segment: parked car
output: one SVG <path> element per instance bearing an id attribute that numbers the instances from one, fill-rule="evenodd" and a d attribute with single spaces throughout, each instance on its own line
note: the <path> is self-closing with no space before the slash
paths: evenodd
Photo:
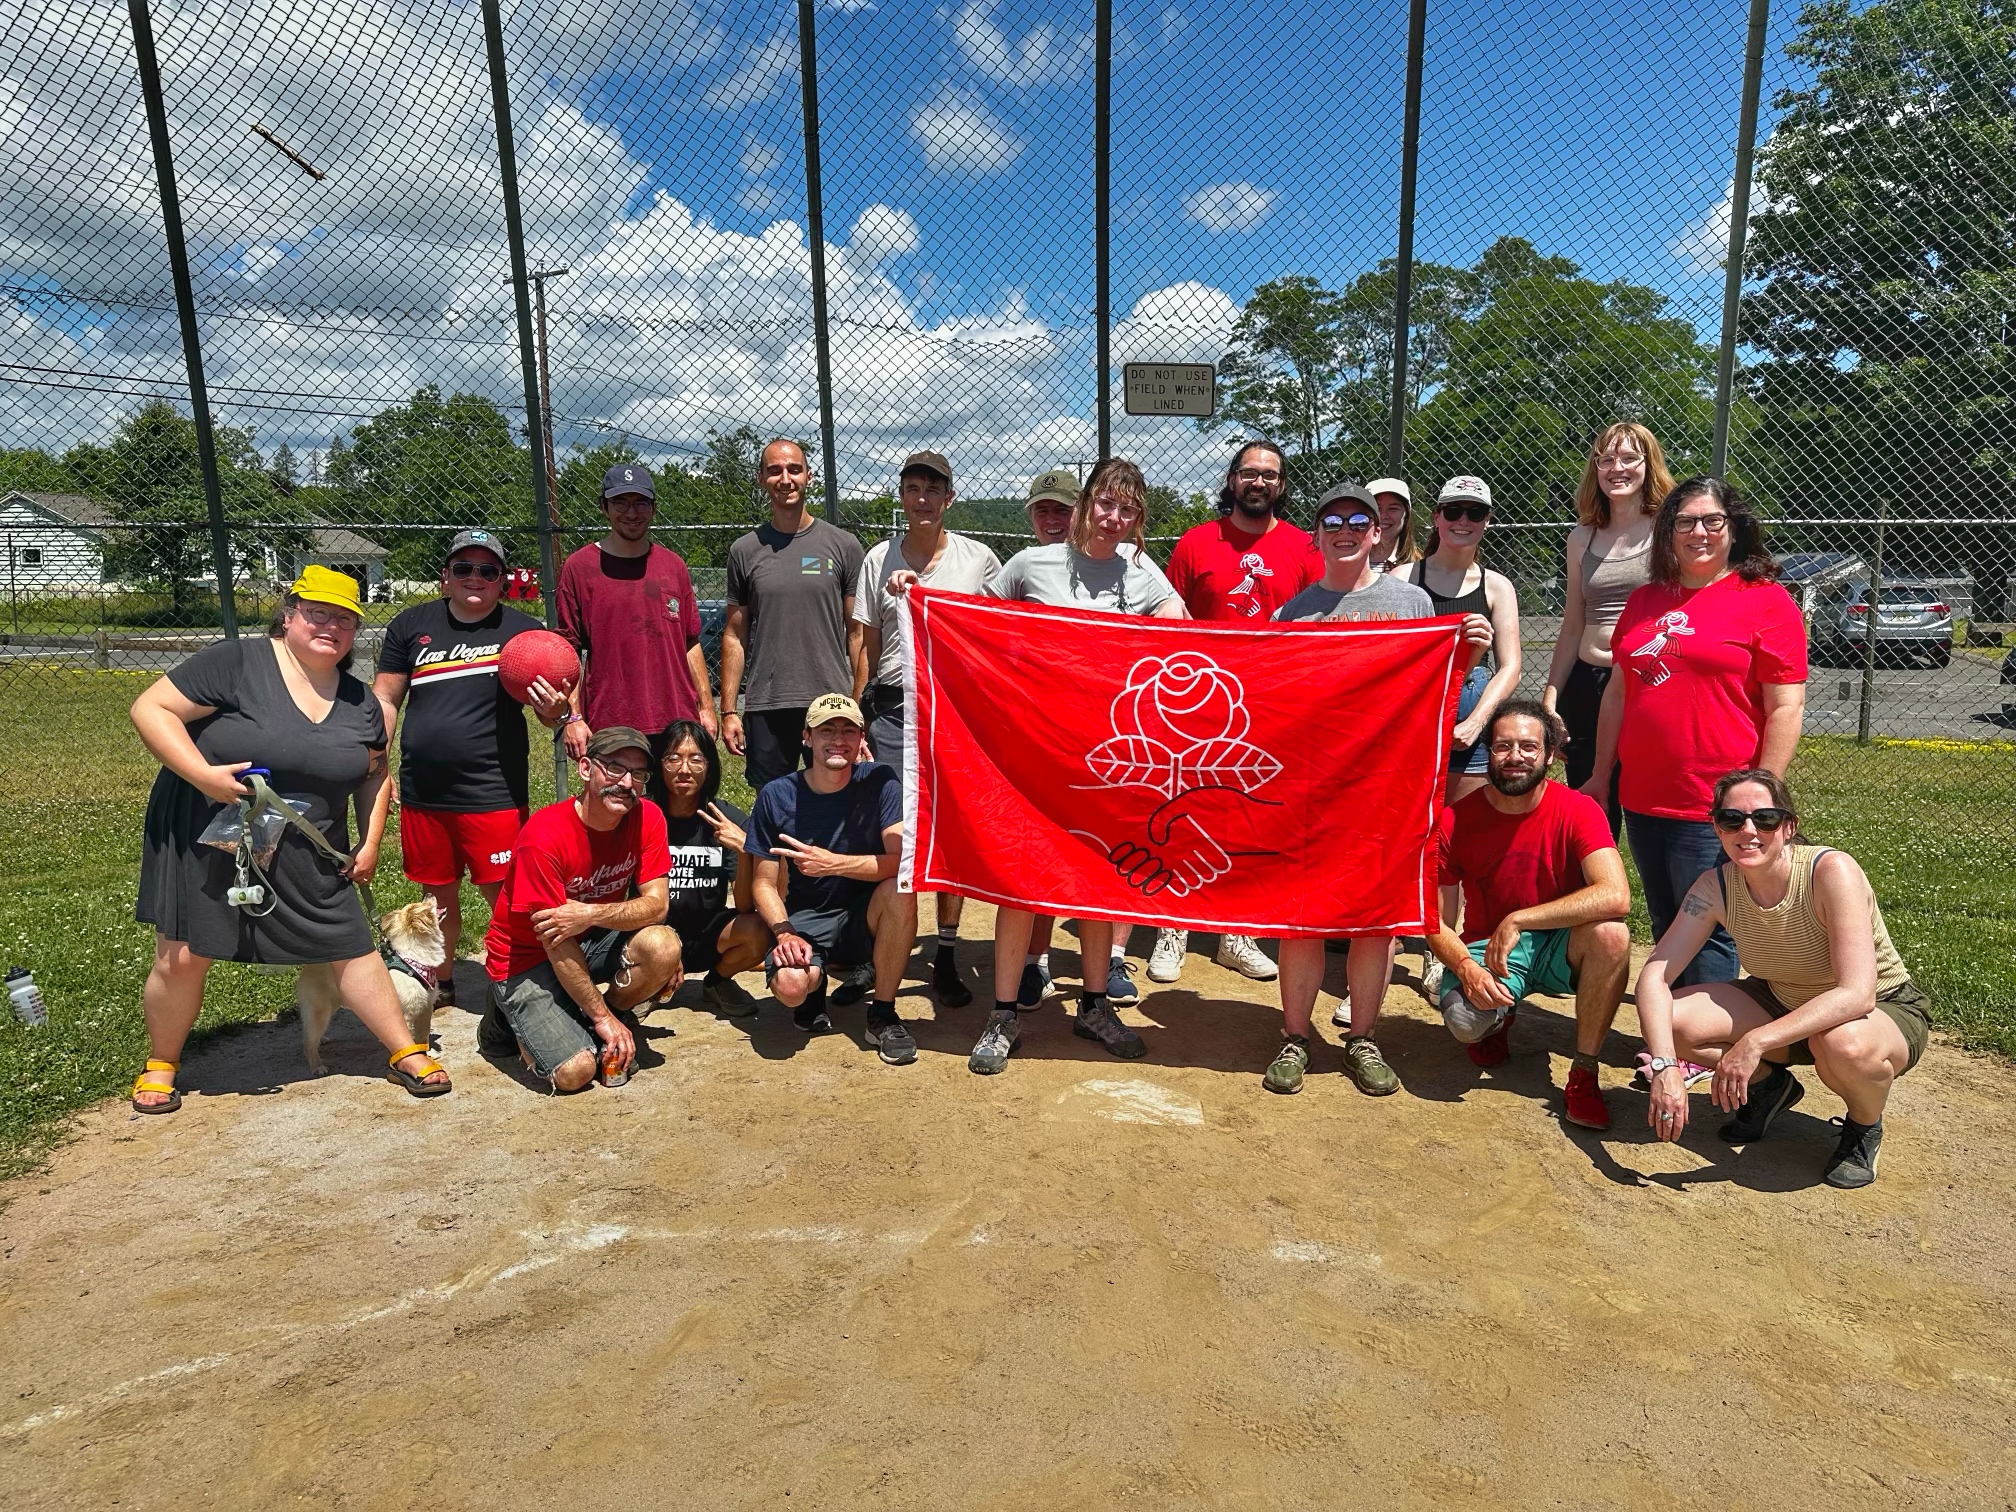
<path id="1" fill-rule="evenodd" d="M 1884 579 L 1876 608 L 1875 643 L 1879 659 L 1926 657 L 1934 667 L 1946 667 L 1950 663 L 1953 634 L 1953 615 L 1940 585 L 1917 579 Z M 1868 580 L 1853 579 L 1827 590 L 1810 632 L 1816 659 L 1824 665 L 1854 665 L 1862 662 L 1871 619 Z"/>
<path id="2" fill-rule="evenodd" d="M 707 663 L 717 680 L 720 672 L 722 643 L 729 605 L 725 599 L 700 599 L 697 605 L 701 627 L 701 642 Z"/>

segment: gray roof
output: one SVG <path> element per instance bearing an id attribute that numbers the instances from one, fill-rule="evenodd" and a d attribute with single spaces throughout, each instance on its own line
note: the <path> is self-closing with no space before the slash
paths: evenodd
<path id="1" fill-rule="evenodd" d="M 61 520 L 88 530 L 113 528 L 121 523 L 104 505 L 84 495 L 30 492 L 16 490 L 8 492 L 0 502 L 20 500 Z M 378 543 L 351 529 L 311 517 L 308 549 L 313 555 L 353 559 L 383 557 L 387 552 Z"/>
<path id="2" fill-rule="evenodd" d="M 69 523 L 89 528 L 103 528 L 114 524 L 113 516 L 100 504 L 83 495 L 18 491 L 9 491 L 2 502 L 23 501 Z"/>
<path id="3" fill-rule="evenodd" d="M 310 532 L 310 551 L 315 555 L 350 559 L 382 557 L 386 554 L 385 549 L 374 541 L 346 527 L 324 524 L 320 524 Z"/>

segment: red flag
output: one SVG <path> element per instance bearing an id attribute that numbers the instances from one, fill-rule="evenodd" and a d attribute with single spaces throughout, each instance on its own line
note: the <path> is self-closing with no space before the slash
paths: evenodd
<path id="1" fill-rule="evenodd" d="M 1378 624 L 1302 623 L 1253 628 L 1052 608 L 917 588 L 908 594 L 911 643 L 903 887 L 957 892 L 1033 912 L 1278 937 L 1427 933 L 1438 927 L 1433 825 L 1443 803 L 1449 742 L 1459 691 L 1460 617 Z"/>

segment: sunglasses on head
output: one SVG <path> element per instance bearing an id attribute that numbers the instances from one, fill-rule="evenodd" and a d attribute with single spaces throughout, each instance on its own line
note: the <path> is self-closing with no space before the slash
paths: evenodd
<path id="1" fill-rule="evenodd" d="M 1760 833 L 1774 833 L 1793 817 L 1789 810 L 1768 806 L 1748 811 L 1731 807 L 1717 808 L 1711 817 L 1718 831 L 1733 833 L 1741 831 L 1747 822 L 1753 823 Z"/>
<path id="2" fill-rule="evenodd" d="M 459 581 L 473 577 L 483 582 L 493 582 L 502 577 L 503 570 L 498 564 L 473 562 L 464 560 L 451 562 L 448 567 L 449 576 Z"/>
<path id="3" fill-rule="evenodd" d="M 1466 503 L 1452 502 L 1440 506 L 1437 511 L 1442 518 L 1452 523 L 1464 519 L 1480 523 L 1487 520 L 1492 512 L 1492 506 L 1481 503 Z"/>
<path id="4" fill-rule="evenodd" d="M 1355 533 L 1362 533 L 1372 528 L 1376 523 L 1376 518 L 1361 511 L 1356 511 L 1348 516 L 1334 512 L 1324 513 L 1318 522 L 1320 528 L 1330 530 L 1349 529 Z"/>

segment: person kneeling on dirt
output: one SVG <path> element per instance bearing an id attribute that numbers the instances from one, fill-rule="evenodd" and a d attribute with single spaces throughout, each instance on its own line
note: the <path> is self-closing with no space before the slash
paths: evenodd
<path id="1" fill-rule="evenodd" d="M 1918 1063 L 1929 1037 L 1928 1005 L 1893 945 L 1864 871 L 1845 852 L 1799 842 L 1798 816 L 1784 779 L 1764 768 L 1731 772 L 1716 784 L 1710 816 L 1727 859 L 1697 879 L 1639 976 L 1636 1003 L 1650 1058 L 1648 1123 L 1662 1141 L 1679 1139 L 1688 1120 L 1684 1060 L 1713 1068 L 1712 1097 L 1716 1107 L 1735 1115 L 1717 1131 L 1724 1141 L 1741 1145 L 1764 1138 L 1777 1116 L 1802 1098 L 1805 1090 L 1788 1066 L 1808 1063 L 1847 1106 L 1838 1143 L 1824 1170 L 1828 1185 L 1856 1189 L 1876 1180 L 1885 1106 L 1894 1080 Z M 1734 941 L 1742 979 L 1673 990 L 1672 985 L 1720 924 Z"/>
<path id="2" fill-rule="evenodd" d="M 663 812 L 641 798 L 653 770 L 647 738 L 634 729 L 614 725 L 595 732 L 578 764 L 583 793 L 539 810 L 521 830 L 486 939 L 492 991 L 478 1034 L 479 1049 L 491 1056 L 515 1055 L 559 1092 L 580 1090 L 601 1070 L 605 1083 L 626 1080 L 635 1054 L 633 1009 L 676 992 L 684 977 L 679 936 L 666 925 L 670 863 Z"/>
<path id="3" fill-rule="evenodd" d="M 1427 947 L 1447 969 L 1439 1003 L 1446 1025 L 1479 1067 L 1501 1065 L 1509 1055 L 1509 1034 L 1519 1001 L 1529 992 L 1575 997 L 1577 1045 L 1564 1094 L 1564 1118 L 1573 1125 L 1607 1130 L 1610 1118 L 1597 1078 L 1598 1055 L 1618 1009 L 1629 972 L 1629 889 L 1625 868 L 1599 803 L 1546 775 L 1568 741 L 1564 723 L 1535 700 L 1516 699 L 1500 704 L 1482 735 L 1488 758 L 1487 786 L 1444 809 L 1438 823 L 1444 923 Z M 1457 883 L 1462 887 L 1464 937 L 1449 927 Z"/>
<path id="4" fill-rule="evenodd" d="M 896 874 L 903 833 L 900 782 L 885 765 L 858 762 L 864 719 L 853 698 L 829 692 L 809 705 L 803 739 L 813 755 L 810 768 L 771 780 L 756 797 L 746 841 L 747 853 L 756 860 L 754 891 L 757 911 L 776 939 L 765 961 L 766 977 L 778 1001 L 793 1009 L 794 1024 L 809 1034 L 832 1031 L 826 1011 L 827 972 L 873 959 L 875 981 L 867 1019 L 868 1034 L 886 1064 L 914 1062 L 917 1045 L 893 1004 L 916 933 L 916 895 L 897 891 Z"/>

